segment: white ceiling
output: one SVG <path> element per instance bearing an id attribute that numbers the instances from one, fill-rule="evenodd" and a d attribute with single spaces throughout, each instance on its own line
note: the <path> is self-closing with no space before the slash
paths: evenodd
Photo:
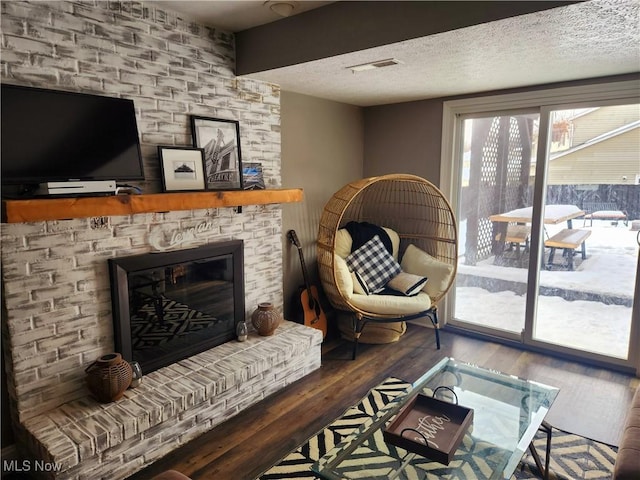
<path id="1" fill-rule="evenodd" d="M 284 18 L 269 8 L 269 2 L 265 0 L 153 0 L 144 3 L 153 4 L 167 10 L 176 11 L 195 19 L 200 23 L 231 32 L 236 32 L 275 21 Z M 299 14 L 334 2 L 331 1 L 292 0 L 282 0 L 283 2 L 294 4 L 295 8 L 292 14 Z"/>
<path id="2" fill-rule="evenodd" d="M 640 0 L 591 0 L 584 2 L 473 26 L 420 38 L 253 74 L 246 76 L 278 84 L 285 90 L 360 106 L 369 106 L 557 82 L 636 72 L 640 72 Z M 265 8 L 262 1 L 162 1 L 163 6 L 194 18 L 203 23 L 236 31 L 272 21 L 275 14 Z M 402 63 L 389 67 L 355 73 L 345 67 L 387 58 L 396 58 Z M 313 8 L 332 2 L 298 2 L 299 6 Z"/>

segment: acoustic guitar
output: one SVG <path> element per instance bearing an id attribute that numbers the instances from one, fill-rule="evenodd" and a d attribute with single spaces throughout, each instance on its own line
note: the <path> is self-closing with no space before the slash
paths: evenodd
<path id="1" fill-rule="evenodd" d="M 292 244 L 298 249 L 299 256 L 302 268 L 304 282 L 304 286 L 300 290 L 300 300 L 303 312 L 304 325 L 312 327 L 321 330 L 325 338 L 327 331 L 327 323 L 326 316 L 319 301 L 318 291 L 316 286 L 310 284 L 307 270 L 301 246 L 296 233 L 294 230 L 289 230 L 287 235 Z"/>

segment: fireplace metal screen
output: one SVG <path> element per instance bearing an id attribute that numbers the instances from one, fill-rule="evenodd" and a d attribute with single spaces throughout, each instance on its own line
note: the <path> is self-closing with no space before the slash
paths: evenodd
<path id="1" fill-rule="evenodd" d="M 236 326 L 244 317 L 243 242 L 239 240 L 218 243 L 192 249 L 109 259 L 113 313 L 115 348 L 126 360 L 139 362 L 145 374 L 236 338 Z"/>

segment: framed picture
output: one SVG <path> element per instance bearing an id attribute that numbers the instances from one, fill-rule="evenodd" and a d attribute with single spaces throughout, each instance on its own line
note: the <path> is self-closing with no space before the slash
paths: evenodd
<path id="1" fill-rule="evenodd" d="M 201 191 L 206 189 L 204 165 L 204 150 L 200 148 L 169 146 L 159 146 L 158 151 L 161 167 L 162 175 L 163 191 L 167 192 L 174 191 Z"/>
<path id="2" fill-rule="evenodd" d="M 206 186 L 207 190 L 238 190 L 243 188 L 239 126 L 238 121 L 195 116 L 191 116 L 191 122 L 193 141 L 195 147 L 204 149 L 205 172 Z"/>
<path id="3" fill-rule="evenodd" d="M 261 163 L 254 163 L 243 163 L 243 186 L 245 190 L 252 190 L 265 189 L 265 185 L 263 176 L 262 165 Z"/>

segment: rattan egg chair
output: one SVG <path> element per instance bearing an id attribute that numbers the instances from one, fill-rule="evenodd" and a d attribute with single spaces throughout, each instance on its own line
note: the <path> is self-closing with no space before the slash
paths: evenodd
<path id="1" fill-rule="evenodd" d="M 425 317 L 429 318 L 435 330 L 436 348 L 440 349 L 439 324 L 437 314 L 437 304 L 452 286 L 457 270 L 457 231 L 455 217 L 450 204 L 439 189 L 428 181 L 418 176 L 406 174 L 392 174 L 362 179 L 349 183 L 335 193 L 325 206 L 320 220 L 317 244 L 317 257 L 320 280 L 327 298 L 334 308 L 353 313 L 353 358 L 355 359 L 359 338 L 367 322 L 399 322 Z M 440 293 L 429 296 L 431 301 L 417 311 L 398 313 L 382 313 L 366 310 L 354 304 L 354 298 L 349 291 L 345 295 L 344 288 L 337 277 L 336 238 L 339 230 L 351 221 L 366 222 L 391 229 L 399 235 L 398 259 L 402 257 L 408 246 L 412 244 L 436 259 L 450 266 L 450 275 Z"/>

